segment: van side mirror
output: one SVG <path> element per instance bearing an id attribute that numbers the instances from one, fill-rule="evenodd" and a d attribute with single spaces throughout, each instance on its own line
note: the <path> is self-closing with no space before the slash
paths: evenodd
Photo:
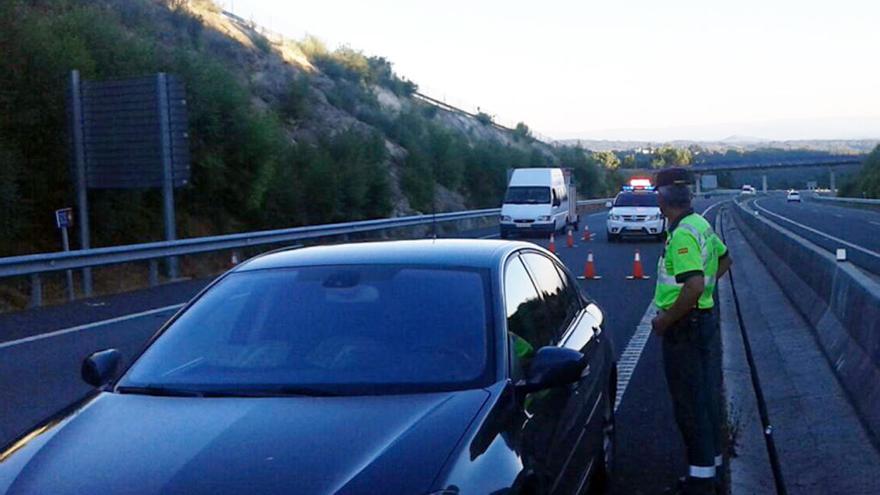
<path id="1" fill-rule="evenodd" d="M 557 207 L 561 205 L 561 201 L 558 197 L 554 197 L 552 204 L 552 206 Z"/>
<path id="2" fill-rule="evenodd" d="M 528 393 L 570 384 L 578 381 L 583 370 L 587 364 L 583 354 L 572 349 L 550 346 L 545 346 L 538 350 L 528 367 L 525 379 L 517 383 L 517 389 L 522 392 Z"/>
<path id="3" fill-rule="evenodd" d="M 119 351 L 115 349 L 107 349 L 105 350 L 96 352 L 84 359 L 81 369 L 81 375 L 83 380 L 87 383 L 95 387 L 100 387 L 104 385 L 114 378 L 120 363 L 121 355 Z"/>
<path id="4" fill-rule="evenodd" d="M 606 207 L 604 208 L 612 208 L 612 202 L 610 201 L 606 201 L 604 206 Z"/>

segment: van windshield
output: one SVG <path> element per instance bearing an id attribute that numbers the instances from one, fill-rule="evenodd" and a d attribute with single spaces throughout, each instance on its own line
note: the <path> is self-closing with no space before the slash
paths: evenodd
<path id="1" fill-rule="evenodd" d="M 506 194 L 504 204 L 546 204 L 550 203 L 550 187 L 526 186 L 518 186 L 516 187 L 509 187 Z"/>

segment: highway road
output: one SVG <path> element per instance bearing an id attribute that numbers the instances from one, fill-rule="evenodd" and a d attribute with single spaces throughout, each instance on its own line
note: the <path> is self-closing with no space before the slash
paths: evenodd
<path id="1" fill-rule="evenodd" d="M 844 207 L 811 201 L 807 197 L 803 203 L 787 203 L 784 193 L 757 199 L 752 203 L 757 210 L 771 220 L 819 245 L 834 253 L 837 248 L 846 248 L 849 261 L 868 271 L 880 276 L 880 219 L 880 211 Z"/>
<path id="2" fill-rule="evenodd" d="M 594 252 L 597 271 L 603 279 L 582 282 L 587 293 L 601 305 L 607 316 L 606 328 L 613 336 L 618 356 L 626 352 L 628 359 L 621 363 L 621 388 L 626 387 L 618 408 L 618 468 L 616 481 L 618 492 L 637 495 L 659 493 L 686 469 L 683 449 L 674 421 L 663 374 L 659 342 L 644 324 L 651 316 L 648 311 L 655 281 L 656 263 L 663 244 L 653 241 L 633 241 L 611 244 L 605 240 L 605 212 L 584 215 L 594 236 L 591 242 L 583 242 L 578 234 L 575 248 L 567 248 L 563 237 L 557 239 L 557 254 L 575 274 L 581 273 L 588 251 Z M 133 356 L 158 327 L 208 281 L 191 281 L 137 292 L 0 316 L 0 437 L 0 445 L 7 443 L 49 415 L 75 402 L 90 390 L 79 378 L 80 360 L 93 351 L 110 347 L 118 348 L 127 357 Z M 636 249 L 640 252 L 649 280 L 628 280 Z M 697 211 L 709 210 L 710 222 L 718 211 L 717 204 L 721 199 L 699 199 L 695 205 Z M 465 232 L 456 236 L 476 238 L 497 238 L 497 227 Z M 537 243 L 547 246 L 546 240 L 534 239 Z"/>

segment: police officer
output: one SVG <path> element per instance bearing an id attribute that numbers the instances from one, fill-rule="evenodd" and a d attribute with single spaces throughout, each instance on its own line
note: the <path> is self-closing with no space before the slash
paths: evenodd
<path id="1" fill-rule="evenodd" d="M 655 180 L 660 208 L 668 223 L 665 251 L 659 260 L 654 301 L 660 311 L 652 321 L 653 332 L 662 337 L 664 369 L 673 404 L 675 418 L 684 440 L 689 466 L 688 474 L 671 493 L 698 494 L 716 494 L 716 468 L 721 465 L 721 440 L 720 363 L 717 324 L 712 310 L 714 306 L 713 295 L 717 280 L 729 269 L 731 262 L 727 249 L 706 220 L 691 208 L 690 173 L 683 168 L 669 168 L 658 172 Z"/>

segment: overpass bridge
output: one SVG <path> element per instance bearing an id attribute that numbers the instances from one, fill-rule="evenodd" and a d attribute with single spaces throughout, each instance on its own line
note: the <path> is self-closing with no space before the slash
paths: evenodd
<path id="1" fill-rule="evenodd" d="M 864 155 L 838 155 L 826 157 L 795 160 L 758 162 L 745 160 L 700 163 L 693 165 L 691 169 L 695 175 L 697 193 L 701 193 L 701 184 L 699 179 L 701 175 L 722 172 L 753 171 L 765 171 L 804 168 L 824 167 L 828 169 L 830 189 L 836 190 L 835 169 L 840 167 L 860 165 L 864 159 Z M 766 172 L 762 177 L 762 191 L 767 193 L 767 177 Z"/>

